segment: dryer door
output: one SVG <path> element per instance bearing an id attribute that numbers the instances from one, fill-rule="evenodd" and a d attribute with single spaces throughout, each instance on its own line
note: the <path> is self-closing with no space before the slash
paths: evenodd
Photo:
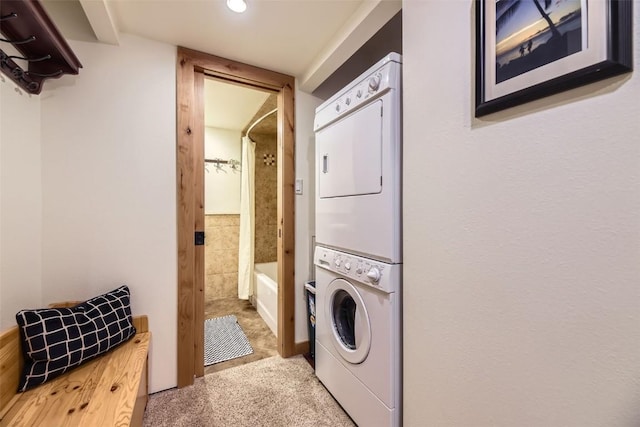
<path id="1" fill-rule="evenodd" d="M 344 279 L 334 279 L 327 288 L 325 305 L 326 317 L 331 328 L 331 334 L 333 345 L 341 356 L 347 361 L 353 364 L 358 364 L 364 361 L 369 353 L 371 342 L 371 330 L 369 318 L 365 305 L 360 295 L 355 287 Z"/>
<path id="2" fill-rule="evenodd" d="M 363 195 L 380 193 L 382 189 L 382 111 L 383 101 L 379 99 L 359 110 L 316 133 L 316 142 L 318 181 L 318 192 L 321 199 L 328 198 Z"/>

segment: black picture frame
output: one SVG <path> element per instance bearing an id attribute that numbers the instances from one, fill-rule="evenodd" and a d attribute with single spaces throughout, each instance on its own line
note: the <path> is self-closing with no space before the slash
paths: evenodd
<path id="1" fill-rule="evenodd" d="M 633 67 L 632 29 L 633 17 L 633 0 L 582 0 L 589 3 L 604 2 L 601 6 L 602 12 L 599 21 L 606 33 L 606 40 L 601 42 L 606 53 L 592 63 L 577 69 L 569 71 L 512 91 L 508 90 L 498 96 L 489 94 L 489 85 L 494 85 L 491 89 L 500 85 L 506 80 L 498 81 L 498 71 L 501 67 L 497 62 L 497 47 L 493 53 L 487 45 L 487 36 L 491 30 L 496 34 L 497 7 L 494 0 L 475 0 L 476 16 L 476 64 L 475 116 L 480 117 L 590 83 L 610 77 L 632 71 Z M 487 7 L 493 7 L 493 22 L 487 22 Z M 521 82 L 526 82 L 527 75 L 534 69 L 517 74 Z M 489 57 L 495 60 L 490 65 L 485 58 Z M 521 56 L 525 55 L 522 50 L 524 46 L 519 51 Z M 519 0 L 524 2 L 533 0 Z"/>

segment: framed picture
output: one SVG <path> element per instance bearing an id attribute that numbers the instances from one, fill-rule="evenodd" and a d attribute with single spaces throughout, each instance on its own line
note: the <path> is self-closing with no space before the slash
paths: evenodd
<path id="1" fill-rule="evenodd" d="M 475 114 L 478 117 L 632 70 L 632 0 L 476 0 L 476 91 Z"/>

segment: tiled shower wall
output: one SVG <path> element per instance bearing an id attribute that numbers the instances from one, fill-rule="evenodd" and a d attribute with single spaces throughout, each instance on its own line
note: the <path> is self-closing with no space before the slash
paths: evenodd
<path id="1" fill-rule="evenodd" d="M 256 142 L 255 189 L 255 263 L 277 262 L 277 257 L 277 139 L 275 133 L 265 134 L 257 134 L 251 133 L 251 138 Z"/>
<path id="2" fill-rule="evenodd" d="M 205 215 L 205 300 L 224 298 L 237 297 L 239 236 L 239 215 Z"/>

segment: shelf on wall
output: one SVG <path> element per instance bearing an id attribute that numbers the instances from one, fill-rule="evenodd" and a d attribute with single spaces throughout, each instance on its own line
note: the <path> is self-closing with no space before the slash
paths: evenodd
<path id="1" fill-rule="evenodd" d="M 0 48 L 0 70 L 28 93 L 37 94 L 41 92 L 44 80 L 51 78 L 58 78 L 65 74 L 78 75 L 81 64 L 38 0 L 0 0 L 0 32 L 3 36 L 2 42 L 11 44 L 20 54 L 20 59 L 10 55 Z M 21 60 L 28 62 L 28 67 L 26 71 L 16 63 Z"/>

